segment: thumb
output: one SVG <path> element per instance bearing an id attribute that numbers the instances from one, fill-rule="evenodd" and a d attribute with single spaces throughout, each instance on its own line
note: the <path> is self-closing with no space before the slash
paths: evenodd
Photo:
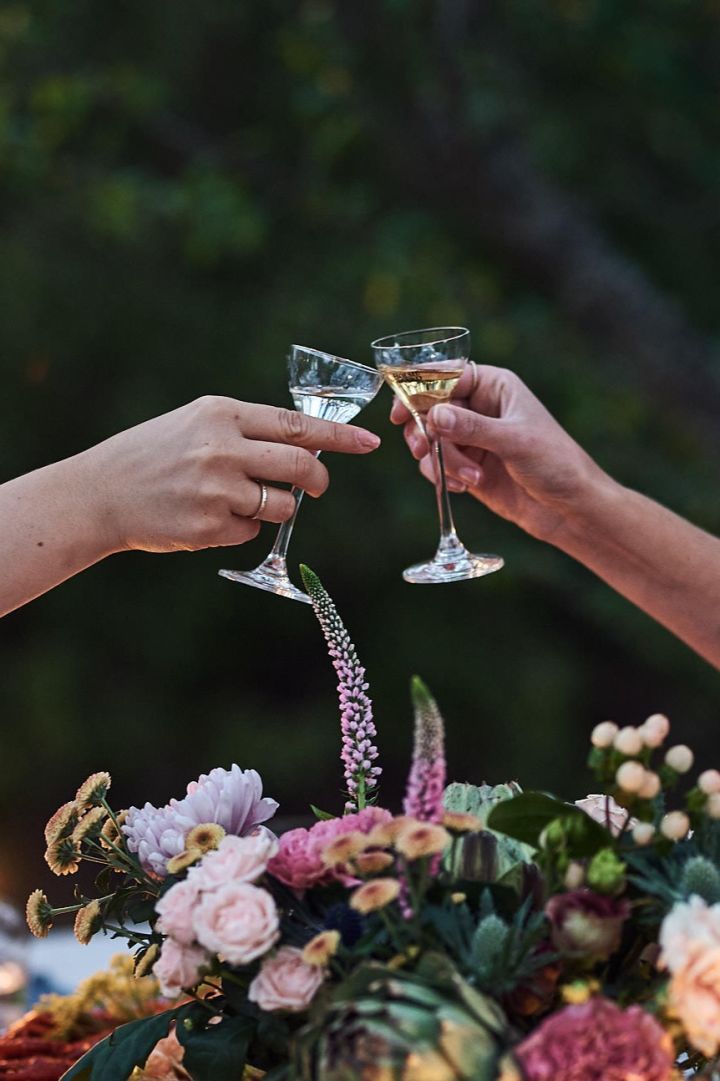
<path id="1" fill-rule="evenodd" d="M 508 437 L 507 424 L 499 419 L 486 416 L 469 409 L 442 404 L 434 407 L 428 414 L 428 426 L 431 435 L 446 438 L 457 444 L 476 447 L 495 452 L 502 453 L 508 446 Z"/>

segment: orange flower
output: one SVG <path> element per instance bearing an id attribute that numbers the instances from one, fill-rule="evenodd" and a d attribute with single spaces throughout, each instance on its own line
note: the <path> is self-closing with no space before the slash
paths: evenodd
<path id="1" fill-rule="evenodd" d="M 71 834 L 71 838 L 76 844 L 80 845 L 85 839 L 94 834 L 96 835 L 100 833 L 99 825 L 106 816 L 107 813 L 103 807 L 93 807 L 82 816 Z"/>
<path id="2" fill-rule="evenodd" d="M 59 876 L 76 873 L 80 865 L 81 853 L 79 846 L 70 838 L 65 837 L 49 845 L 45 853 L 45 859 L 52 872 Z"/>
<path id="3" fill-rule="evenodd" d="M 431 823 L 414 822 L 407 825 L 399 832 L 395 842 L 396 849 L 410 861 L 423 857 L 436 855 L 442 852 L 450 842 L 450 835 L 444 827 Z"/>
<path id="4" fill-rule="evenodd" d="M 337 951 L 340 943 L 340 933 L 336 930 L 328 930 L 320 933 L 307 943 L 302 952 L 302 959 L 307 965 L 320 967 L 324 966 Z"/>
<path id="5" fill-rule="evenodd" d="M 359 874 L 367 875 L 383 871 L 393 865 L 394 861 L 393 856 L 389 853 L 381 851 L 369 851 L 360 853 L 353 859 L 353 865 Z"/>
<path id="6" fill-rule="evenodd" d="M 81 784 L 76 794 L 76 801 L 82 806 L 88 807 L 100 804 L 101 800 L 105 798 L 111 785 L 111 778 L 109 773 L 103 771 L 92 774 Z"/>
<path id="7" fill-rule="evenodd" d="M 476 816 L 470 813 L 446 811 L 443 815 L 442 824 L 445 828 L 455 833 L 475 833 L 479 832 L 484 828 L 481 820 Z"/>
<path id="8" fill-rule="evenodd" d="M 100 903 L 96 898 L 86 905 L 77 912 L 74 925 L 74 933 L 78 942 L 83 945 L 87 945 L 100 927 L 102 915 Z"/>
<path id="9" fill-rule="evenodd" d="M 49 819 L 45 827 L 45 839 L 48 846 L 63 836 L 71 832 L 78 820 L 80 811 L 77 801 L 73 800 L 62 805 Z"/>
<path id="10" fill-rule="evenodd" d="M 345 863 L 368 847 L 368 836 L 360 831 L 354 830 L 333 839 L 322 851 L 322 862 L 330 868 Z"/>
<path id="11" fill-rule="evenodd" d="M 190 850 L 199 849 L 202 854 L 217 848 L 225 835 L 226 831 L 222 826 L 216 823 L 203 823 L 192 828 L 185 837 L 186 850 Z"/>
<path id="12" fill-rule="evenodd" d="M 53 909 L 42 889 L 36 889 L 30 894 L 26 906 L 26 917 L 28 928 L 36 938 L 45 938 L 52 926 Z"/>

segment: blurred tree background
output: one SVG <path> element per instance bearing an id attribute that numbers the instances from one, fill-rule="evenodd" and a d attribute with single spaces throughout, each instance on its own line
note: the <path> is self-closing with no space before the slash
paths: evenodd
<path id="1" fill-rule="evenodd" d="M 369 362 L 372 337 L 420 325 L 459 323 L 472 328 L 475 359 L 514 368 L 610 472 L 715 532 L 720 531 L 720 365 L 716 348 L 720 275 L 719 0 L 364 0 L 209 0 L 194 2 L 39 0 L 0 7 L 0 266 L 2 385 L 0 416 L 2 480 L 30 470 L 207 392 L 287 405 L 284 360 L 293 340 Z M 430 591 L 405 585 L 400 569 L 435 548 L 434 499 L 389 422 L 386 391 L 361 418 L 385 438 L 372 458 L 333 460 L 329 494 L 303 506 L 290 556 L 316 569 L 337 601 L 369 673 L 381 737 L 387 801 L 400 798 L 411 735 L 408 676 L 419 671 L 434 690 L 447 716 L 450 768 L 457 779 L 520 780 L 571 796 L 584 795 L 583 765 L 589 727 L 606 716 L 630 724 L 662 709 L 711 766 L 717 741 L 717 676 L 688 650 L 583 570 L 466 499 L 455 499 L 461 536 L 475 549 L 502 552 L 507 569 L 485 580 Z M 333 674 L 310 609 L 220 580 L 218 567 L 253 567 L 272 543 L 269 526 L 251 546 L 197 555 L 117 555 L 1 622 L 3 746 L 0 803 L 3 886 L 18 894 L 41 878 L 40 826 L 92 768 L 112 771 L 119 805 L 180 795 L 185 782 L 216 764 L 255 766 L 286 814 L 303 814 L 310 800 L 339 810 L 338 728 Z"/>

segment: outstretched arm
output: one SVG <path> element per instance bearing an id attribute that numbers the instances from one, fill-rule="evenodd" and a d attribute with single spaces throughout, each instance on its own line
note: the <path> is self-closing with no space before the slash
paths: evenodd
<path id="1" fill-rule="evenodd" d="M 277 482 L 297 485 L 314 497 L 322 494 L 330 481 L 325 466 L 314 457 L 318 449 L 365 454 L 379 445 L 379 438 L 364 429 L 317 420 L 292 411 L 208 396 L 121 433 L 84 452 L 0 485 L 0 616 L 11 611 L 113 552 L 130 549 L 163 552 L 240 544 L 257 536 L 261 523 L 252 517 L 260 506 L 261 482 L 267 482 L 268 496 L 261 519 L 278 523 L 291 518 L 296 504 L 289 491 L 274 487 Z"/>
<path id="2" fill-rule="evenodd" d="M 659 504 L 611 479 L 574 441 L 513 372 L 488 366 L 471 365 L 462 377 L 452 405 L 435 407 L 427 416 L 430 432 L 444 439 L 446 468 L 455 490 L 464 490 L 532 535 L 553 544 L 588 567 L 612 587 L 648 613 L 720 669 L 720 541 Z M 433 466 L 426 442 L 399 402 L 393 404 L 392 421 L 405 425 L 405 437 L 425 476 L 432 480 Z"/>

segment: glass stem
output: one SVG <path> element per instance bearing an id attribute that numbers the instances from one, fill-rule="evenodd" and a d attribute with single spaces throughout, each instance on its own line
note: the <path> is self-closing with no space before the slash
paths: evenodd
<path id="1" fill-rule="evenodd" d="M 441 441 L 437 439 L 430 439 L 431 452 L 435 461 L 435 482 L 438 511 L 440 526 L 440 550 L 457 547 L 459 543 L 454 524 L 447 485 L 444 463 Z"/>
<path id="2" fill-rule="evenodd" d="M 290 519 L 282 523 L 278 531 L 275 542 L 264 563 L 276 569 L 286 570 L 286 562 L 289 545 L 299 510 L 304 494 L 304 490 L 298 487 L 292 487 L 291 492 L 295 500 L 295 509 Z M 319 459 L 321 451 L 316 451 L 314 456 Z"/>

